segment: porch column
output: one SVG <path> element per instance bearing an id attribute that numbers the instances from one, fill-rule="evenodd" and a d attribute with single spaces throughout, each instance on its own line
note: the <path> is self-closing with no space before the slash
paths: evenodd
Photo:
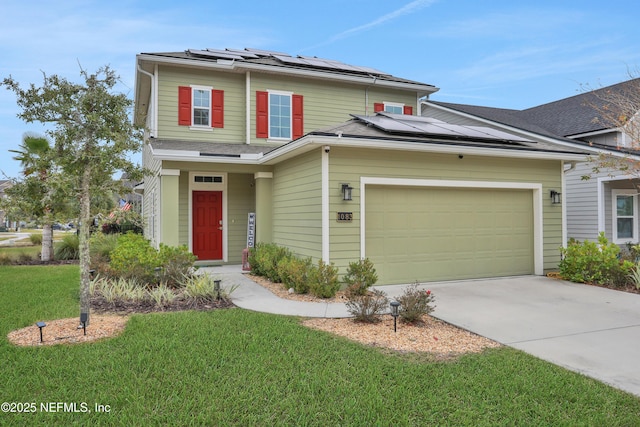
<path id="1" fill-rule="evenodd" d="M 179 182 L 180 170 L 172 169 L 162 169 L 160 172 L 160 185 L 161 189 L 160 208 L 160 242 L 170 246 L 179 246 Z"/>
<path id="2" fill-rule="evenodd" d="M 272 243 L 272 184 L 273 172 L 256 172 L 254 175 L 255 180 L 256 208 L 256 242 L 268 243 Z"/>

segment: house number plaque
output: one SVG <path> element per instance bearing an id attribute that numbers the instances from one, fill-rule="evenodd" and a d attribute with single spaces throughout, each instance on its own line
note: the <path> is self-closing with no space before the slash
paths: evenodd
<path id="1" fill-rule="evenodd" d="M 351 212 L 337 212 L 337 222 L 352 222 L 353 217 L 353 213 Z"/>

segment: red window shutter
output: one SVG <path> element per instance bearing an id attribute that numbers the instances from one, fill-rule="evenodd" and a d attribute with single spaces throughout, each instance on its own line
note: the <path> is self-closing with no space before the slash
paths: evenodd
<path id="1" fill-rule="evenodd" d="M 413 115 L 413 107 L 411 106 L 404 106 L 403 109 L 403 114 L 406 115 Z"/>
<path id="2" fill-rule="evenodd" d="M 256 91 L 256 138 L 268 138 L 268 92 L 260 91 Z"/>
<path id="3" fill-rule="evenodd" d="M 379 112 L 384 111 L 384 104 L 382 103 L 374 103 L 374 112 Z"/>
<path id="4" fill-rule="evenodd" d="M 296 139 L 301 137 L 304 133 L 303 108 L 303 96 L 294 94 L 292 97 L 292 139 Z"/>
<path id="5" fill-rule="evenodd" d="M 211 126 L 214 128 L 224 128 L 224 90 L 217 90 L 213 89 L 212 92 L 212 111 Z"/>
<path id="6" fill-rule="evenodd" d="M 178 124 L 182 126 L 191 126 L 191 98 L 192 94 L 191 87 L 185 86 L 181 86 L 177 89 L 179 90 L 178 97 Z"/>

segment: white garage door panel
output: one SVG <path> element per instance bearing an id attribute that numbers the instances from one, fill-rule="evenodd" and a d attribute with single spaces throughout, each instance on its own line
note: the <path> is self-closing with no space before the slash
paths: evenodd
<path id="1" fill-rule="evenodd" d="M 534 268 L 533 245 L 533 203 L 531 190 L 474 189 L 380 186 L 368 185 L 366 189 L 366 242 L 365 246 L 366 254 L 374 263 L 380 277 L 379 283 L 384 284 L 501 276 L 525 274 L 532 274 Z"/>

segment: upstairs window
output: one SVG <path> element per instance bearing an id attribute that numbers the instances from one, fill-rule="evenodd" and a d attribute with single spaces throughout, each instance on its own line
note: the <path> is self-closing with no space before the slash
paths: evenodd
<path id="1" fill-rule="evenodd" d="M 195 89 L 194 87 L 193 92 L 193 119 L 192 124 L 195 126 L 210 126 L 210 116 L 211 94 L 211 90 Z"/>
<path id="2" fill-rule="evenodd" d="M 399 103 L 387 102 L 381 103 L 374 103 L 374 112 L 385 112 L 395 114 L 413 115 L 413 108 L 404 104 Z"/>
<path id="3" fill-rule="evenodd" d="M 637 242 L 638 238 L 637 223 L 638 225 L 637 204 L 637 194 L 632 190 L 612 190 L 613 212 L 613 234 L 615 243 Z"/>
<path id="4" fill-rule="evenodd" d="M 190 126 L 196 128 L 220 128 L 224 127 L 224 92 L 221 90 L 216 90 L 209 87 L 195 86 L 180 86 L 178 94 L 178 123 L 182 126 Z"/>
<path id="5" fill-rule="evenodd" d="M 258 91 L 256 94 L 256 138 L 263 138 L 287 140 L 296 139 L 302 136 L 304 132 L 303 113 L 303 96 L 289 92 L 275 91 Z"/>

